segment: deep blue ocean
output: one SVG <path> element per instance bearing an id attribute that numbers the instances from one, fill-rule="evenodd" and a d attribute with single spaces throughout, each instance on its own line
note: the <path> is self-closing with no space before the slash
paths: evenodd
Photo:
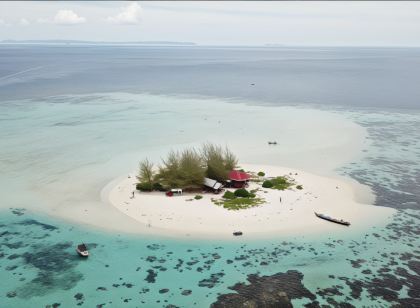
<path id="1" fill-rule="evenodd" d="M 420 48 L 407 48 L 177 47 L 0 45 L 0 297 L 1 307 L 291 307 L 420 307 Z M 276 112 L 289 112 L 309 123 L 312 114 L 316 123 L 331 123 L 337 119 L 354 122 L 367 132 L 366 145 L 354 161 L 339 164 L 333 172 L 369 186 L 376 197 L 375 205 L 395 208 L 397 213 L 386 224 L 358 232 L 330 234 L 320 237 L 269 238 L 259 241 L 240 239 L 236 241 L 209 240 L 205 241 L 151 237 L 109 231 L 59 218 L 63 207 L 97 207 L 101 188 L 114 178 L 136 166 L 142 155 L 160 155 L 172 147 L 199 144 L 208 139 L 217 139 L 224 130 L 223 140 L 238 148 L 251 141 L 256 143 L 243 149 L 249 159 L 263 159 L 266 164 L 281 163 L 285 157 L 281 147 L 265 150 L 258 142 L 266 143 L 265 121 L 270 120 L 270 128 L 276 127 Z M 277 131 L 275 136 L 290 148 L 319 137 L 315 132 L 302 132 L 296 128 L 296 136 Z M 73 247 L 83 240 L 90 246 L 91 256 L 88 260 L 78 259 Z M 247 131 L 225 122 L 233 113 L 236 120 L 247 119 L 250 129 Z M 303 159 L 306 148 L 302 147 L 295 155 L 303 166 Z M 214 124 L 226 125 L 216 131 Z"/>
<path id="2" fill-rule="evenodd" d="M 0 52 L 0 99 L 29 98 L 65 94 L 82 94 L 96 92 L 124 92 L 164 94 L 189 94 L 232 98 L 232 97 L 272 104 L 316 104 L 352 106 L 356 107 L 403 108 L 419 109 L 420 86 L 420 48 L 344 48 L 322 47 L 318 48 L 220 47 L 154 47 L 94 46 L 35 46 L 1 45 Z"/>

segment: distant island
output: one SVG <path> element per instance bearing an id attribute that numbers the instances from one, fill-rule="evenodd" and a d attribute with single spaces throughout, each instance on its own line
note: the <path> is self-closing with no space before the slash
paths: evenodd
<path id="1" fill-rule="evenodd" d="M 192 42 L 187 42 L 165 41 L 124 41 L 120 42 L 112 41 L 95 41 L 73 40 L 1 40 L 0 44 L 54 44 L 73 45 L 71 44 L 78 45 L 142 45 L 165 46 L 195 46 L 196 44 Z"/>

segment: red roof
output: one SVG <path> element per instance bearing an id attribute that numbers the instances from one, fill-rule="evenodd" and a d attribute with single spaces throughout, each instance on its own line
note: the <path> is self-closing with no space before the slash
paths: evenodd
<path id="1" fill-rule="evenodd" d="M 249 179 L 251 177 L 247 173 L 236 170 L 234 170 L 229 172 L 229 178 L 230 180 L 239 181 L 245 181 Z"/>

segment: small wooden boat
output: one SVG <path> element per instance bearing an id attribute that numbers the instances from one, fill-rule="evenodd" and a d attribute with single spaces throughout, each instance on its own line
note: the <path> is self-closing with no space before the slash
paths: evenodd
<path id="1" fill-rule="evenodd" d="M 328 221 L 343 225 L 348 226 L 350 226 L 350 222 L 345 221 L 341 219 L 336 219 L 326 215 L 314 212 L 317 217 Z"/>
<path id="2" fill-rule="evenodd" d="M 268 144 L 271 145 L 277 145 L 277 142 L 275 141 L 268 141 Z"/>
<path id="3" fill-rule="evenodd" d="M 239 236 L 243 235 L 243 232 L 239 231 L 236 231 L 234 232 L 233 233 L 234 236 Z"/>
<path id="4" fill-rule="evenodd" d="M 86 245 L 82 243 L 83 244 L 79 244 L 76 249 L 77 253 L 82 257 L 88 257 L 89 255 L 89 251 L 88 253 L 87 247 Z"/>

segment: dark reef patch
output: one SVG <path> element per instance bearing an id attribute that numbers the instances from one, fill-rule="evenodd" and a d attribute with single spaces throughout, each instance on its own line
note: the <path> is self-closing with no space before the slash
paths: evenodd
<path id="1" fill-rule="evenodd" d="M 10 208 L 12 214 L 16 215 L 17 216 L 21 216 L 25 214 L 26 209 L 22 208 Z"/>
<path id="2" fill-rule="evenodd" d="M 239 283 L 229 288 L 237 292 L 219 295 L 216 302 L 211 305 L 212 308 L 231 308 L 248 307 L 252 308 L 263 307 L 269 308 L 282 307 L 292 307 L 291 299 L 300 298 L 307 298 L 314 301 L 317 297 L 302 285 L 303 274 L 294 270 L 290 270 L 285 273 L 279 273 L 269 276 L 259 276 L 255 274 L 248 275 L 249 284 Z"/>
<path id="3" fill-rule="evenodd" d="M 362 264 L 366 262 L 367 261 L 362 259 L 359 259 L 355 260 L 350 260 L 350 262 L 353 268 L 359 268 L 363 265 Z"/>
<path id="4" fill-rule="evenodd" d="M 45 230 L 51 231 L 58 230 L 58 227 L 53 226 L 48 224 L 42 223 L 34 219 L 25 219 L 25 220 L 15 223 L 19 225 L 28 226 L 33 225 L 38 226 Z"/>
<path id="5" fill-rule="evenodd" d="M 81 306 L 84 302 L 85 298 L 83 294 L 84 293 L 78 293 L 74 295 L 75 300 L 76 299 L 78 307 L 79 306 Z"/>
<path id="6" fill-rule="evenodd" d="M 190 290 L 183 290 L 181 293 L 182 295 L 187 296 L 191 295 L 192 291 Z"/>
<path id="7" fill-rule="evenodd" d="M 154 270 L 150 269 L 148 270 L 147 271 L 148 275 L 147 276 L 145 279 L 148 283 L 155 283 L 156 281 L 157 274 Z"/>
<path id="8" fill-rule="evenodd" d="M 146 246 L 149 250 L 153 250 L 153 251 L 162 249 L 166 246 L 163 245 L 154 243 L 155 244 L 150 244 Z"/>
<path id="9" fill-rule="evenodd" d="M 13 243 L 4 243 L 2 244 L 10 249 L 18 249 L 23 247 L 26 245 L 21 241 Z"/>
<path id="10" fill-rule="evenodd" d="M 220 273 L 211 274 L 209 278 L 199 281 L 198 285 L 199 287 L 203 287 L 212 288 L 219 283 L 220 283 L 220 279 L 225 275 L 223 272 L 218 272 Z"/>
<path id="11" fill-rule="evenodd" d="M 38 270 L 37 276 L 29 282 L 19 287 L 17 291 L 18 297 L 25 298 L 30 298 L 34 296 L 41 296 L 53 292 L 58 289 L 64 290 L 68 290 L 72 288 L 83 278 L 82 274 L 74 270 L 77 265 L 79 260 L 75 253 L 70 253 L 68 250 L 73 247 L 72 242 L 67 242 L 49 245 L 34 245 L 30 251 L 23 254 L 21 256 L 25 265 L 28 265 Z"/>
<path id="12" fill-rule="evenodd" d="M 71 268 L 75 266 L 75 261 L 77 258 L 74 253 L 68 252 L 68 249 L 73 246 L 72 242 L 64 242 L 66 243 L 61 243 L 50 245 L 41 246 L 34 249 L 33 251 L 24 253 L 22 256 L 26 264 L 32 265 L 42 271 L 55 272 L 59 272 L 64 271 Z"/>

